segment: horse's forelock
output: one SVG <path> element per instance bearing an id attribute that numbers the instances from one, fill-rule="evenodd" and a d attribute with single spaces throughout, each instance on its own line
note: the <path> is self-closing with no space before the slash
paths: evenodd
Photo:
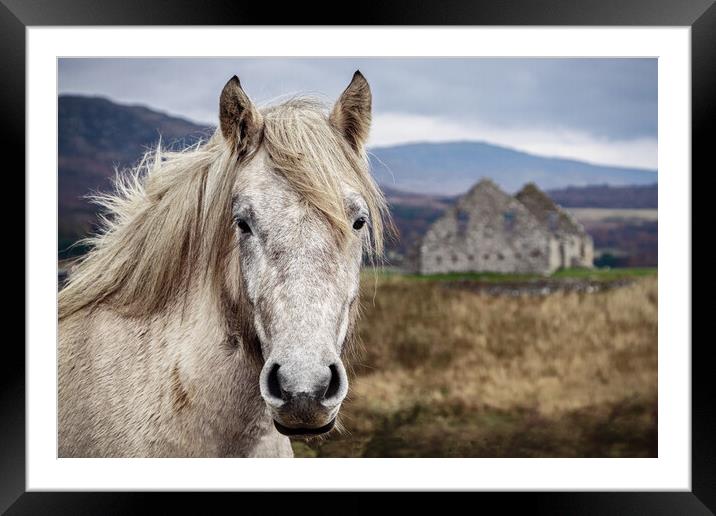
<path id="1" fill-rule="evenodd" d="M 382 254 L 384 222 L 387 218 L 387 207 L 382 194 L 371 177 L 366 157 L 355 152 L 337 129 L 330 124 L 323 105 L 311 98 L 296 98 L 263 110 L 263 146 L 273 166 L 306 201 L 325 216 L 342 241 L 350 233 L 352 224 L 347 218 L 343 188 L 343 184 L 347 184 L 360 194 L 367 204 L 371 219 L 370 253 L 375 256 Z"/>

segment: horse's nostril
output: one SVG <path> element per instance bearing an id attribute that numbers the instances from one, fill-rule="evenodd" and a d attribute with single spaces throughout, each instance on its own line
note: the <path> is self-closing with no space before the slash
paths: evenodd
<path id="1" fill-rule="evenodd" d="M 278 371 L 280 366 L 278 364 L 274 364 L 269 374 L 267 379 L 268 389 L 269 394 L 274 397 L 280 399 L 282 398 L 282 393 L 279 379 L 278 375 Z"/>
<path id="2" fill-rule="evenodd" d="M 308 412 L 317 410 L 321 411 L 333 408 L 341 402 L 347 389 L 347 380 L 342 364 L 336 363 L 329 366 L 323 365 L 313 366 L 291 361 L 280 364 L 271 360 L 262 372 L 260 389 L 262 395 L 269 406 L 277 410 L 299 413 L 303 406 L 311 408 Z"/>
<path id="3" fill-rule="evenodd" d="M 327 389 L 324 395 L 324 399 L 329 399 L 333 397 L 338 393 L 340 386 L 341 382 L 337 367 L 334 363 L 333 365 L 329 366 L 331 373 L 331 378 Z"/>

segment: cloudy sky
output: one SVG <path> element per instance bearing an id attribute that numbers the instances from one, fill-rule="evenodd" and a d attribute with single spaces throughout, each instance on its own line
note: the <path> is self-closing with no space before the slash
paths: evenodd
<path id="1" fill-rule="evenodd" d="M 259 103 L 298 93 L 309 93 L 331 103 L 345 87 L 356 69 L 360 69 L 372 86 L 374 118 L 370 143 L 371 147 L 419 141 L 481 140 L 542 155 L 574 158 L 594 163 L 657 169 L 657 60 L 648 59 L 380 58 L 224 58 L 61 59 L 59 63 L 59 93 L 101 95 L 122 103 L 140 104 L 201 123 L 216 124 L 219 92 L 230 76 L 237 73 L 246 92 Z"/>

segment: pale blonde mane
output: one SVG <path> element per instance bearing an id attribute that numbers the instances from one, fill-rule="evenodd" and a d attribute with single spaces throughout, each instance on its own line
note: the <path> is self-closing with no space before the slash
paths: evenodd
<path id="1" fill-rule="evenodd" d="M 188 291 L 190 279 L 199 273 L 217 289 L 222 288 L 228 254 L 232 248 L 231 196 L 233 186 L 243 165 L 252 158 L 253 153 L 238 160 L 218 130 L 208 141 L 180 152 L 166 152 L 160 148 L 146 154 L 138 166 L 117 176 L 115 193 L 96 196 L 94 200 L 105 210 L 100 233 L 87 240 L 93 248 L 73 269 L 68 282 L 59 295 L 59 317 L 63 318 L 84 308 L 106 303 L 129 315 L 147 315 L 160 311 Z M 266 150 L 272 164 L 308 203 L 327 218 L 340 240 L 352 230 L 345 209 L 341 182 L 346 182 L 365 199 L 371 216 L 370 252 L 380 256 L 383 245 L 383 223 L 387 218 L 386 202 L 370 175 L 365 156 L 358 156 L 329 123 L 325 108 L 318 102 L 302 97 L 263 109 L 263 131 L 261 147 Z"/>

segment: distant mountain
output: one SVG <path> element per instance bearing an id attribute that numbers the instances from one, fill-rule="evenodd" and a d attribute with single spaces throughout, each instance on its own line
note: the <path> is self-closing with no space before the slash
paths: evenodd
<path id="1" fill-rule="evenodd" d="M 543 157 L 483 142 L 451 142 L 447 143 L 416 143 L 371 149 L 371 163 L 378 182 L 383 185 L 397 188 L 405 192 L 445 195 L 455 195 L 465 192 L 482 177 L 489 177 L 508 192 L 514 193 L 526 183 L 532 181 L 545 190 L 598 184 L 625 185 L 653 184 L 658 181 L 656 171 L 652 170 L 595 165 L 575 160 Z"/>
<path id="2" fill-rule="evenodd" d="M 161 136 L 163 144 L 179 148 L 195 142 L 198 137 L 209 135 L 209 129 L 186 120 L 157 112 L 142 106 L 119 105 L 104 98 L 63 95 L 58 97 L 58 158 L 59 170 L 58 193 L 59 219 L 58 228 L 59 250 L 65 250 L 78 239 L 87 236 L 96 218 L 96 208 L 84 198 L 88 193 L 110 189 L 115 167 L 122 168 L 135 164 L 148 149 L 156 145 Z"/>

